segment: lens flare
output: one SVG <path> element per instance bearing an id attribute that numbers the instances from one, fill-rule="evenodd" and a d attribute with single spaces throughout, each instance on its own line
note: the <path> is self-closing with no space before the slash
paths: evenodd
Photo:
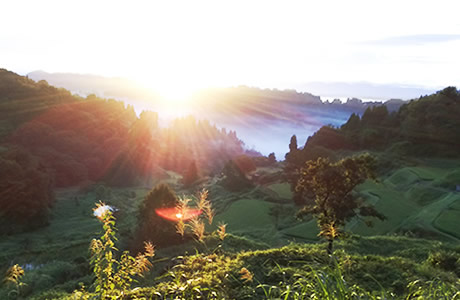
<path id="1" fill-rule="evenodd" d="M 171 207 L 173 208 L 160 208 L 155 210 L 156 214 L 162 218 L 171 221 L 177 222 L 182 220 L 183 221 L 187 221 L 191 219 L 200 215 L 201 215 L 202 211 L 200 209 L 194 208 L 189 208 L 180 210 L 175 207 Z"/>

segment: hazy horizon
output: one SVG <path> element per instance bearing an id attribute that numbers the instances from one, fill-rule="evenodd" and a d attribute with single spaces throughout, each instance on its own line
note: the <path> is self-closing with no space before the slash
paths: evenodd
<path id="1" fill-rule="evenodd" d="M 331 101 L 337 99 L 345 103 L 348 99 L 357 98 L 365 102 L 370 101 L 379 101 L 383 102 L 388 100 L 395 99 L 408 100 L 420 97 L 422 95 L 430 94 L 446 87 L 442 86 L 430 88 L 414 85 L 382 84 L 377 84 L 365 81 L 355 82 L 325 82 L 306 82 L 300 85 L 294 85 L 286 87 L 270 86 L 272 87 L 250 86 L 255 88 L 286 91 L 293 90 L 299 93 L 307 93 L 321 97 L 321 101 Z M 130 82 L 134 85 L 138 85 L 139 88 L 149 88 L 141 83 L 132 79 L 120 77 L 109 77 L 96 74 L 86 73 L 57 72 L 53 73 L 42 70 L 34 70 L 34 71 L 18 74 L 24 76 L 31 76 L 32 79 L 37 80 L 51 76 L 55 79 L 59 76 L 72 76 L 103 79 L 114 80 L 120 80 Z M 64 84 L 59 84 L 56 80 L 49 83 L 58 87 L 62 87 L 85 96 L 89 93 L 81 93 L 84 91 L 75 91 L 69 88 Z M 246 85 L 220 86 L 219 88 L 234 88 Z M 194 91 L 195 93 L 211 88 L 209 87 L 204 87 Z M 107 95 L 102 93 L 97 96 L 108 97 L 113 97 L 116 95 Z M 153 88 L 150 92 L 156 92 Z"/>
<path id="2" fill-rule="evenodd" d="M 341 1 L 317 2 L 292 1 L 280 3 L 271 1 L 233 1 L 229 3 L 218 3 L 214 1 L 162 2 L 141 1 L 129 4 L 119 1 L 67 1 L 63 3 L 59 1 L 10 1 L 0 4 L 0 9 L 5 13 L 0 22 L 3 28 L 9 28 L 0 33 L 0 66 L 21 74 L 37 70 L 52 72 L 65 72 L 127 78 L 141 82 L 145 86 L 159 91 L 163 96 L 171 98 L 183 97 L 200 88 L 246 85 L 264 88 L 291 89 L 312 92 L 302 86 L 311 83 L 338 83 L 409 86 L 433 90 L 450 85 L 459 86 L 460 80 L 456 71 L 460 66 L 457 55 L 460 51 L 460 23 L 457 17 L 460 4 L 454 1 L 439 1 L 434 3 L 427 1 L 361 1 L 345 2 Z"/>

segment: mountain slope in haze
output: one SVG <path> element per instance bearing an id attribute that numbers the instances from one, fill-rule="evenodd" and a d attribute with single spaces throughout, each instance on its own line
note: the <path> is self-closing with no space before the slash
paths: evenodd
<path id="1" fill-rule="evenodd" d="M 121 99 L 127 103 L 132 104 L 138 113 L 143 110 L 158 111 L 161 119 L 170 114 L 193 115 L 197 118 L 206 118 L 221 128 L 226 128 L 237 132 L 248 148 L 253 148 L 266 156 L 273 151 L 280 160 L 288 150 L 286 146 L 289 136 L 295 134 L 301 139 L 305 139 L 312 134 L 322 126 L 330 124 L 336 126 L 343 124 L 352 113 L 361 115 L 369 107 L 380 105 L 380 102 L 364 102 L 360 99 L 352 98 L 343 103 L 339 100 L 323 102 L 320 97 L 307 93 L 302 93 L 291 90 L 264 89 L 242 86 L 237 87 L 205 89 L 193 94 L 189 102 L 175 103 L 164 104 L 160 97 L 152 92 L 126 79 L 64 73 L 49 73 L 38 71 L 27 74 L 29 78 L 36 80 L 46 80 L 51 84 L 85 95 L 93 93 L 99 96 Z M 384 103 L 390 111 L 397 111 L 404 101 L 394 99 Z"/>
<path id="2" fill-rule="evenodd" d="M 5 148 L 16 146 L 25 150 L 45 164 L 54 173 L 57 186 L 70 186 L 83 183 L 88 180 L 98 180 L 105 179 L 112 183 L 128 185 L 136 183 L 138 179 L 147 181 L 160 175 L 162 169 L 182 172 L 194 161 L 205 174 L 219 170 L 231 157 L 245 153 L 243 145 L 234 132 L 219 129 L 208 121 L 200 121 L 190 117 L 175 120 L 168 128 L 160 127 L 158 121 L 158 113 L 145 112 L 136 117 L 133 107 L 112 99 L 107 100 L 91 95 L 85 98 L 71 95 L 69 91 L 50 86 L 44 81 L 36 82 L 2 69 L 0 75 L 0 110 L 2 135 L 0 141 Z"/>

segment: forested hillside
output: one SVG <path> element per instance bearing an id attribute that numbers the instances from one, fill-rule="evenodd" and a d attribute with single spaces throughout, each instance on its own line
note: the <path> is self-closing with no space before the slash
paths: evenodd
<path id="1" fill-rule="evenodd" d="M 370 105 L 362 114 L 354 114 L 340 127 L 324 126 L 299 147 L 297 137 L 292 135 L 285 161 L 277 161 L 273 153 L 265 157 L 244 148 L 235 131 L 219 129 L 208 121 L 189 116 L 176 119 L 167 126 L 160 126 L 161 113 L 145 111 L 138 116 L 132 106 L 91 95 L 84 98 L 72 95 L 67 91 L 2 70 L 0 74 L 1 135 L 0 158 L 0 271 L 9 283 L 0 286 L 0 298 L 63 299 L 87 298 L 152 299 L 337 299 L 456 299 L 460 264 L 458 224 L 460 198 L 456 186 L 460 184 L 459 131 L 460 96 L 456 88 L 447 88 L 435 94 L 414 100 L 393 111 L 386 106 Z M 304 104 L 309 95 L 281 92 L 275 98 L 266 98 L 279 92 L 239 87 L 227 90 L 225 100 L 203 110 L 227 117 L 242 116 L 241 123 L 253 115 L 276 127 L 295 118 L 314 123 L 315 106 L 328 105 L 332 108 L 340 104 Z"/>
<path id="2" fill-rule="evenodd" d="M 367 108 L 363 115 L 352 114 L 347 122 L 340 127 L 324 126 L 308 139 L 303 148 L 294 155 L 304 160 L 313 156 L 315 151 L 327 150 L 386 150 L 396 155 L 405 155 L 449 157 L 458 157 L 460 146 L 460 118 L 458 118 L 460 111 L 460 95 L 455 87 L 449 87 L 432 95 L 421 97 L 404 104 L 398 111 L 390 112 L 386 106 L 377 106 Z"/>
<path id="3" fill-rule="evenodd" d="M 170 177 L 165 171 L 171 170 L 183 173 L 193 162 L 198 168 L 201 176 L 220 171 L 223 165 L 231 158 L 244 153 L 243 143 L 238 139 L 235 132 L 218 129 L 208 122 L 189 117 L 175 120 L 169 127 L 163 128 L 158 125 L 158 114 L 154 112 L 143 112 L 138 118 L 132 106 L 125 106 L 123 102 L 103 99 L 90 94 L 87 98 L 71 95 L 67 90 L 54 88 L 43 81 L 37 83 L 26 78 L 5 70 L 0 71 L 0 125 L 1 159 L 3 167 L 1 171 L 2 214 L 12 216 L 14 210 L 21 211 L 25 222 L 32 222 L 25 216 L 36 215 L 44 216 L 47 209 L 52 202 L 52 187 L 63 187 L 88 185 L 92 182 L 103 181 L 115 186 L 124 186 L 146 184 Z M 20 186 L 25 186 L 18 201 L 11 202 Z M 36 198 L 28 197 L 33 189 L 39 190 Z M 32 180 L 37 180 L 36 184 L 26 184 Z M 32 209 L 32 200 L 35 205 L 41 208 Z"/>

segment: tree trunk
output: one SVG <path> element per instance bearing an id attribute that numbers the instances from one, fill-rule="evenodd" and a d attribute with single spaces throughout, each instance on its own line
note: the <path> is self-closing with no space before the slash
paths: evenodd
<path id="1" fill-rule="evenodd" d="M 327 250 L 328 254 L 331 255 L 333 254 L 333 239 L 329 239 L 328 241 L 328 245 Z"/>

